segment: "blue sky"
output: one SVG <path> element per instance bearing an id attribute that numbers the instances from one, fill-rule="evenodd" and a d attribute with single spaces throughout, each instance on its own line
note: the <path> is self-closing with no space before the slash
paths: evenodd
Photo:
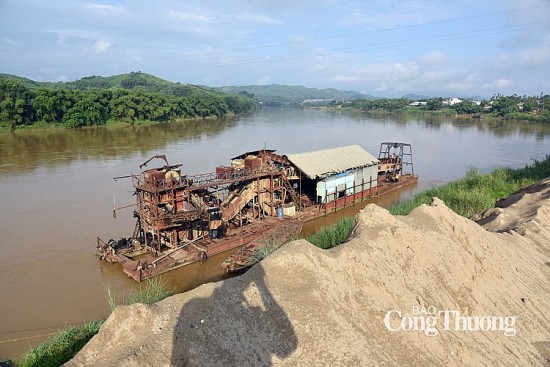
<path id="1" fill-rule="evenodd" d="M 448 1 L 429 0 L 397 1 L 376 0 L 350 1 L 322 0 L 176 1 L 160 0 L 150 1 L 0 0 L 0 72 L 14 74 L 40 81 L 69 81 L 92 75 L 108 76 L 133 71 L 142 71 L 175 82 L 207 85 L 213 87 L 228 85 L 283 84 L 322 88 L 352 89 L 376 96 L 396 97 L 411 93 L 430 95 L 477 95 L 488 97 L 496 93 L 537 95 L 550 93 L 550 0 Z"/>

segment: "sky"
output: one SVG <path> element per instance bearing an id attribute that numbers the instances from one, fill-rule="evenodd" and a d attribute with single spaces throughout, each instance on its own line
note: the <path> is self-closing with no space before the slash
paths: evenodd
<path id="1" fill-rule="evenodd" d="M 378 0 L 360 1 L 312 0 L 198 0 L 176 1 L 163 0 L 91 1 L 67 0 L 0 0 L 0 73 L 14 74 L 38 81 L 70 81 L 93 75 L 107 76 L 137 71 L 148 73 L 173 82 L 205 85 L 210 87 L 279 84 L 358 91 L 380 97 L 399 97 L 411 93 L 433 96 L 455 96 L 530 95 L 550 94 L 550 0 L 502 0 L 470 1 L 408 0 L 400 1 Z"/>

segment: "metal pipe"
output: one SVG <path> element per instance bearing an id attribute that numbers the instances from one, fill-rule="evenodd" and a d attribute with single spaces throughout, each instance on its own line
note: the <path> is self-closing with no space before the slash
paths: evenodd
<path id="1" fill-rule="evenodd" d="M 181 249 L 203 238 L 204 238 L 204 236 L 200 236 L 195 239 L 180 246 L 179 246 L 171 251 L 158 258 L 151 262 L 152 265 L 164 258 Z"/>

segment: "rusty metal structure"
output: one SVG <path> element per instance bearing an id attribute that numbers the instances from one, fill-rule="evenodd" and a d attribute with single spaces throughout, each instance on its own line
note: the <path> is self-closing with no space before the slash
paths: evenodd
<path id="1" fill-rule="evenodd" d="M 412 144 L 392 142 L 382 142 L 380 148 L 378 158 L 379 162 L 378 169 L 379 174 L 385 174 L 392 173 L 400 175 L 409 174 L 414 175 L 414 170 L 412 156 Z"/>
<path id="2" fill-rule="evenodd" d="M 211 173 L 188 176 L 181 172 L 181 164 L 170 165 L 165 155 L 154 156 L 142 164 L 141 169 L 154 159 L 161 159 L 164 164 L 159 167 L 144 170 L 141 174 L 125 176 L 131 178 L 136 198 L 136 208 L 133 213 L 137 221 L 131 237 L 105 241 L 97 238 L 97 252 L 101 259 L 122 265 L 123 270 L 131 277 L 138 281 L 193 262 L 206 260 L 209 256 L 246 245 L 249 253 L 262 245 L 262 238 L 270 237 L 270 244 L 285 241 L 293 237 L 295 231 L 300 232 L 302 222 L 411 183 L 418 179 L 413 173 L 404 173 L 403 167 L 412 167 L 412 152 L 408 143 L 382 143 L 378 160 L 365 152 L 357 151 L 358 146 L 352 146 L 345 150 L 348 154 L 365 154 L 371 157 L 368 164 L 354 163 L 362 166 L 352 170 L 346 168 L 345 162 L 333 170 L 345 170 L 345 179 L 339 178 L 343 172 L 324 173 L 322 179 L 318 177 L 306 177 L 311 168 L 324 170 L 323 159 L 333 161 L 330 154 L 338 154 L 337 150 L 304 156 L 284 156 L 267 149 L 249 152 L 233 158 L 230 166 L 219 166 Z M 399 172 L 401 178 L 390 182 L 371 177 L 367 183 L 361 173 L 377 162 L 380 176 L 388 171 Z M 314 196 L 315 185 L 324 187 L 324 196 Z M 335 195 L 330 196 L 327 187 L 334 182 Z M 280 223 L 291 219 L 293 224 L 285 227 Z M 312 158 L 317 161 L 307 167 L 304 162 L 311 162 Z M 230 261 L 227 268 L 235 268 Z"/>
<path id="3" fill-rule="evenodd" d="M 255 152 L 247 153 L 245 158 L 234 158 L 232 166 L 226 167 L 217 167 L 215 173 L 187 176 L 181 174 L 180 165 L 145 170 L 142 175 L 132 177 L 138 204 L 135 214 L 138 220 L 134 236 L 147 238 L 147 244 L 159 252 L 163 247 L 176 248 L 184 242 L 201 237 L 219 238 L 223 237 L 229 226 L 240 227 L 252 220 L 260 219 L 264 216 L 276 216 L 276 210 L 290 198 L 295 195 L 286 177 L 283 157 L 275 155 L 272 151 L 263 150 Z"/>

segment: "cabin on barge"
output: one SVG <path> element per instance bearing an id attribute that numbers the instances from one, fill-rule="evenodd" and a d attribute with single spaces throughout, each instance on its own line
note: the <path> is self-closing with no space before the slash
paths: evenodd
<path id="1" fill-rule="evenodd" d="M 130 175 L 137 201 L 135 210 L 136 226 L 131 237 L 105 241 L 97 238 L 97 252 L 101 259 L 114 263 L 120 263 L 124 272 L 134 279 L 139 281 L 194 262 L 206 260 L 210 256 L 246 245 L 253 250 L 261 247 L 268 237 L 270 244 L 280 245 L 299 234 L 303 222 L 416 182 L 418 177 L 414 175 L 410 143 L 381 143 L 378 159 L 357 145 L 297 154 L 280 155 L 267 149 L 250 152 L 232 158 L 230 166 L 220 166 L 212 173 L 190 176 L 181 173 L 181 164 L 170 165 L 165 156 L 156 156 L 142 164 L 140 169 L 155 158 L 164 159 L 164 166 L 143 171 L 140 175 Z"/>

